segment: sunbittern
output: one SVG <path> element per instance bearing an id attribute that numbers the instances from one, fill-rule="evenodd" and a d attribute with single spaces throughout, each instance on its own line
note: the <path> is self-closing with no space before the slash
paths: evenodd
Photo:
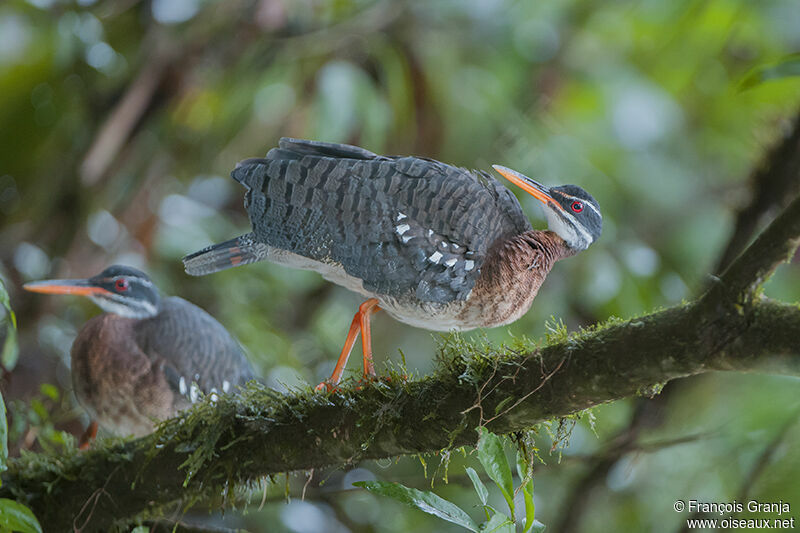
<path id="1" fill-rule="evenodd" d="M 549 230 L 533 230 L 514 195 L 485 171 L 470 171 L 429 159 L 407 156 L 381 156 L 355 146 L 284 138 L 265 157 L 241 161 L 230 175 L 247 189 L 244 203 L 253 227 L 251 232 L 184 257 L 186 272 L 196 276 L 262 260 L 318 272 L 327 279 L 367 297 L 354 318 L 334 372 L 324 385 L 330 389 L 338 384 L 356 338 L 361 331 L 365 377 L 375 375 L 371 355 L 370 315 L 381 308 L 401 322 L 431 330 L 463 330 L 504 325 L 515 321 L 527 311 L 553 264 L 590 246 L 601 235 L 602 219 L 598 204 L 590 194 L 574 184 L 548 188 L 509 168 L 493 166 L 500 174 L 542 202 Z"/>
<path id="2" fill-rule="evenodd" d="M 114 434 L 142 436 L 153 431 L 156 422 L 173 416 L 205 394 L 220 394 L 255 377 L 253 370 L 238 343 L 219 322 L 202 309 L 179 297 L 161 297 L 158 290 L 146 274 L 134 268 L 115 265 L 88 279 L 38 281 L 26 284 L 24 288 L 29 291 L 52 294 L 74 294 L 88 297 L 106 312 L 87 321 L 73 343 L 71 351 L 71 374 L 76 397 L 93 420 L 85 437 L 85 443 L 97 432 L 97 423 Z"/>

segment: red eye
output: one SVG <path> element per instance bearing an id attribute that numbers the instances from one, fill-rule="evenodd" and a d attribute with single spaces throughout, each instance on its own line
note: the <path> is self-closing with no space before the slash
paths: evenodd
<path id="1" fill-rule="evenodd" d="M 129 287 L 128 281 L 124 278 L 120 278 L 115 281 L 115 287 L 117 291 L 122 292 L 127 291 Z"/>
<path id="2" fill-rule="evenodd" d="M 584 207 L 583 203 L 579 201 L 574 201 L 571 205 L 572 210 L 577 213 L 579 213 L 583 211 Z"/>

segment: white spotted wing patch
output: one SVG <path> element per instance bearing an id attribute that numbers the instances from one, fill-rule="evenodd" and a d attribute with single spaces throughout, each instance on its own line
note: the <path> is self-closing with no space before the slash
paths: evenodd
<path id="1" fill-rule="evenodd" d="M 201 395 L 199 387 L 196 382 L 192 382 L 189 392 L 189 398 L 191 403 L 195 403 L 200 399 Z"/>
<path id="2" fill-rule="evenodd" d="M 461 243 L 453 241 L 431 229 L 418 224 L 414 219 L 399 211 L 394 217 L 393 226 L 395 237 L 403 246 L 406 256 L 410 258 L 414 268 L 418 272 L 417 297 L 424 301 L 448 301 L 452 296 L 453 292 L 467 294 L 469 290 L 461 291 L 466 287 L 471 287 L 477 273 L 475 253 Z"/>
<path id="3" fill-rule="evenodd" d="M 194 379 L 181 376 L 178 383 L 179 393 L 192 403 L 196 403 L 204 397 L 206 393 L 212 403 L 216 403 L 219 399 L 220 390 L 216 387 L 212 387 L 205 391 L 198 385 L 197 380 L 199 380 L 199 374 L 195 374 Z M 231 388 L 231 383 L 227 380 L 223 380 L 221 387 L 223 393 L 229 392 Z"/>

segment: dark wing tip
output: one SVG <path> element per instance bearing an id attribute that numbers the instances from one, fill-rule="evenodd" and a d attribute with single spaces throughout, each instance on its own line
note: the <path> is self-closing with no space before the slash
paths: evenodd
<path id="1" fill-rule="evenodd" d="M 267 162 L 267 160 L 262 158 L 251 158 L 239 161 L 231 172 L 231 177 L 236 181 L 242 184 L 246 184 L 246 181 L 252 169 Z"/>
<path id="2" fill-rule="evenodd" d="M 371 160 L 380 157 L 376 154 L 368 150 L 357 146 L 346 144 L 333 143 L 321 141 L 307 140 L 284 137 L 279 140 L 279 149 L 285 151 L 291 152 L 300 156 L 309 155 L 313 156 L 338 158 Z"/>

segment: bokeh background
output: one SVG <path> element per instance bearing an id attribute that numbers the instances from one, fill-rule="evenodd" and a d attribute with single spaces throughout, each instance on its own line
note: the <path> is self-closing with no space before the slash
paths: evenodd
<path id="1" fill-rule="evenodd" d="M 359 298 L 315 275 L 263 263 L 194 279 L 183 274 L 181 256 L 248 230 L 241 190 L 227 175 L 239 159 L 263 155 L 282 135 L 352 143 L 381 153 L 421 155 L 476 169 L 500 162 L 549 184 L 576 183 L 591 191 L 604 211 L 604 234 L 590 250 L 556 265 L 527 315 L 510 327 L 472 333 L 471 338 L 507 343 L 514 336 L 542 337 L 561 320 L 572 330 L 612 316 L 628 317 L 694 297 L 709 280 L 732 233 L 735 214 L 751 197 L 748 177 L 764 155 L 787 132 L 800 105 L 800 80 L 790 77 L 753 82 L 753 73 L 800 50 L 800 4 L 795 0 L 621 0 L 599 3 L 578 1 L 445 0 L 441 1 L 291 0 L 7 0 L 0 5 L 0 270 L 18 315 L 21 355 L 16 369 L 3 375 L 14 450 L 55 448 L 86 422 L 72 400 L 68 369 L 70 344 L 80 326 L 99 310 L 86 300 L 23 293 L 21 283 L 48 277 L 87 277 L 116 262 L 145 269 L 165 293 L 183 296 L 208 310 L 237 335 L 269 385 L 283 390 L 316 384 L 330 373 Z M 655 402 L 633 399 L 595 409 L 593 428 L 585 415 L 554 454 L 546 427 L 538 432 L 543 463 L 535 471 L 537 517 L 552 531 L 679 531 L 684 517 L 671 509 L 675 499 L 789 501 L 800 518 L 800 380 L 786 376 L 715 374 L 675 382 Z M 438 457 L 408 458 L 316 473 L 302 502 L 303 474 L 289 477 L 290 504 L 283 503 L 284 481 L 268 484 L 266 503 L 259 511 L 260 491 L 248 513 L 228 512 L 223 523 L 255 531 L 346 532 L 458 531 L 454 526 L 350 487 L 355 480 L 378 478 L 436 490 L 480 517 L 464 468 L 477 460 L 454 453 L 446 470 Z M 405 326 L 380 313 L 373 322 L 377 367 L 404 359 L 412 376 L 432 371 L 439 335 Z M 766 293 L 786 301 L 800 301 L 800 269 L 796 263 L 781 268 Z M 519 197 L 537 227 L 545 225 L 535 199 Z"/>

